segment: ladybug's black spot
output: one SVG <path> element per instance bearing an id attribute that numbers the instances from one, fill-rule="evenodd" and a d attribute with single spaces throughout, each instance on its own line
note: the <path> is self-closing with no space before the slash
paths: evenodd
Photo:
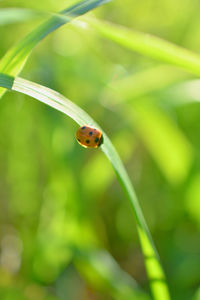
<path id="1" fill-rule="evenodd" d="M 92 136 L 93 134 L 92 130 L 90 133 L 89 131 L 89 135 Z"/>
<path id="2" fill-rule="evenodd" d="M 83 126 L 82 129 L 85 129 L 87 127 Z"/>
<path id="3" fill-rule="evenodd" d="M 80 139 L 77 140 L 80 142 Z"/>
<path id="4" fill-rule="evenodd" d="M 98 137 L 95 139 L 95 143 L 99 142 L 99 138 Z"/>
<path id="5" fill-rule="evenodd" d="M 90 140 L 86 140 L 86 143 L 89 144 L 90 142 Z"/>

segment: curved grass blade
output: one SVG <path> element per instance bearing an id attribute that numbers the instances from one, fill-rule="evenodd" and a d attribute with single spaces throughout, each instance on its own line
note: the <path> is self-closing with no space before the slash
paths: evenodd
<path id="1" fill-rule="evenodd" d="M 60 12 L 61 13 L 52 17 L 26 36 L 6 53 L 4 57 L 0 61 L 0 72 L 9 74 L 10 75 L 15 76 L 19 74 L 33 48 L 44 38 L 50 33 L 77 17 L 82 15 L 91 10 L 109 1 L 110 0 L 85 0 L 66 9 Z M 0 89 L 0 98 L 4 94 L 5 90 Z"/>
<path id="2" fill-rule="evenodd" d="M 34 10 L 32 10 L 24 8 L 1 8 L 0 11 L 0 26 L 9 24 L 13 23 L 22 22 L 33 19 L 39 16 L 45 15 L 47 14 Z"/>
<path id="3" fill-rule="evenodd" d="M 111 23 L 91 18 L 87 18 L 89 19 L 85 19 L 88 24 L 98 32 L 108 39 L 112 40 L 121 45 L 129 49 L 154 59 L 174 65 L 180 67 L 185 70 L 195 75 L 200 76 L 200 56 L 193 52 L 172 43 L 158 37 L 145 33 L 141 32 L 118 25 Z"/>
<path id="4" fill-rule="evenodd" d="M 149 231 L 135 193 L 130 180 L 118 154 L 104 131 L 100 127 L 88 114 L 75 104 L 57 92 L 53 90 L 40 85 L 18 77 L 14 78 L 10 76 L 0 73 L 0 86 L 15 91 L 28 95 L 64 113 L 70 117 L 80 125 L 86 124 L 89 126 L 93 126 L 98 128 L 102 131 L 104 139 L 104 144 L 100 147 L 110 161 L 116 173 L 118 179 L 126 194 L 131 206 L 132 211 L 136 218 L 137 227 L 143 253 L 145 258 L 145 262 L 150 284 L 154 299 L 159 300 L 169 300 L 170 298 L 167 285 L 165 280 L 165 276 L 157 253 Z"/>
<path id="5" fill-rule="evenodd" d="M 14 23 L 23 22 L 39 17 L 56 17 L 60 19 L 60 20 L 64 20 L 69 21 L 69 17 L 66 16 L 61 14 L 62 13 L 55 13 L 41 10 L 24 8 L 3 8 L 1 9 L 0 10 L 0 26 L 1 26 Z"/>

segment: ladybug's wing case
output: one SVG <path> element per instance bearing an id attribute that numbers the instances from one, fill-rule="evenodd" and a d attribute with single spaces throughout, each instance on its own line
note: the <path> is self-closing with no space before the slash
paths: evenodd
<path id="1" fill-rule="evenodd" d="M 79 144 L 80 144 L 84 147 L 88 148 L 88 147 L 92 148 L 96 148 L 100 146 L 103 142 L 103 139 L 101 131 L 95 128 L 87 126 L 84 125 L 77 130 L 76 134 L 76 138 Z"/>

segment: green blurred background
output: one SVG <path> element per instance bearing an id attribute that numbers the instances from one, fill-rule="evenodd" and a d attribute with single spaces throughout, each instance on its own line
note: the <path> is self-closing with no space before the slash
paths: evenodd
<path id="1" fill-rule="evenodd" d="M 147 279 L 134 221 L 127 201 L 115 176 L 113 169 L 100 150 L 85 149 L 79 146 L 75 139 L 76 124 L 64 115 L 24 95 L 7 92 L 0 102 L 0 299 L 8 300 L 121 299 L 113 296 L 108 287 L 97 278 L 90 279 L 94 274 L 89 262 L 79 252 L 86 249 L 93 255 L 97 249 L 106 249 L 124 270 L 134 278 L 145 291 L 149 292 Z M 78 23 L 65 25 L 45 39 L 32 53 L 21 76 L 56 90 L 75 102 L 91 115 L 105 130 L 118 151 L 127 169 L 137 193 L 164 267 L 173 300 L 199 299 L 196 293 L 200 279 L 200 151 L 200 80 L 175 67 L 164 65 L 118 46 Z M 199 36 L 200 32 L 200 2 L 196 0 L 140 0 L 115 0 L 95 10 L 94 15 L 98 18 L 156 35 L 196 52 L 200 52 Z M 17 41 L 41 23 L 42 17 L 0 26 L 0 58 Z M 77 1 L 51 0 L 0 0 L 0 7 L 23 7 L 52 12 L 56 12 L 69 6 Z M 105 263 L 103 255 L 99 262 Z"/>

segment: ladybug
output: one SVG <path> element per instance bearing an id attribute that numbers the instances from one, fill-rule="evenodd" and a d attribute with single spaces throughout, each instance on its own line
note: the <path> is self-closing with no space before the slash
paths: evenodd
<path id="1" fill-rule="evenodd" d="M 84 147 L 87 148 L 98 148 L 103 142 L 103 138 L 102 134 L 100 130 L 96 128 L 83 125 L 77 130 L 76 134 L 76 138 L 79 144 Z"/>

